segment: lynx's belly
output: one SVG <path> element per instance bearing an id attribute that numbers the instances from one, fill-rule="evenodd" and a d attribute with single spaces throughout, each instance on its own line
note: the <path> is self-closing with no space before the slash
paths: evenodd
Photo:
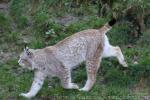
<path id="1" fill-rule="evenodd" d="M 77 39 L 74 39 L 71 41 L 58 48 L 56 51 L 57 51 L 56 53 L 57 59 L 59 59 L 64 65 L 64 66 L 72 68 L 82 62 L 85 61 L 86 57 L 87 47 L 87 43 L 85 42 L 87 42 L 84 37 L 81 37 Z"/>
<path id="2" fill-rule="evenodd" d="M 110 45 L 108 37 L 105 35 L 104 42 L 104 48 L 102 56 L 104 58 L 109 56 L 110 50 L 111 45 Z"/>

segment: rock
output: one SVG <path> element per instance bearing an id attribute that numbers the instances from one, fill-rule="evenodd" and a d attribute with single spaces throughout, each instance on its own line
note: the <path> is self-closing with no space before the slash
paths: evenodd
<path id="1" fill-rule="evenodd" d="M 6 3 L 0 3 L 0 9 L 8 9 L 8 4 Z"/>

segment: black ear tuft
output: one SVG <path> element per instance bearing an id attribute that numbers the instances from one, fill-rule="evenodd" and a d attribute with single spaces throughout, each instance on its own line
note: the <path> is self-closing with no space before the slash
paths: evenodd
<path id="1" fill-rule="evenodd" d="M 114 17 L 112 20 L 107 23 L 111 26 L 112 26 L 116 23 L 116 19 Z"/>
<path id="2" fill-rule="evenodd" d="M 29 48 L 25 45 L 24 51 L 27 55 L 28 57 L 32 58 L 33 53 L 29 50 Z"/>
<path id="3" fill-rule="evenodd" d="M 27 47 L 27 44 L 25 42 L 24 49 L 28 48 Z"/>
<path id="4" fill-rule="evenodd" d="M 33 54 L 30 50 L 29 52 L 29 49 L 26 49 L 26 53 L 29 58 L 32 58 Z"/>

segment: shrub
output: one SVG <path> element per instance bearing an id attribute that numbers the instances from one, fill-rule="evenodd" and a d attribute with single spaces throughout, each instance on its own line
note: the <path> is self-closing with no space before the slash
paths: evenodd
<path id="1" fill-rule="evenodd" d="M 107 33 L 112 44 L 118 45 L 127 44 L 131 42 L 130 40 L 133 39 L 129 34 L 129 33 L 131 29 L 130 25 L 125 23 L 121 24 L 119 24 L 114 26 L 111 31 Z"/>
<path id="2" fill-rule="evenodd" d="M 131 80 L 131 78 L 127 75 L 124 74 L 123 71 L 119 70 L 116 68 L 110 68 L 108 72 L 107 70 L 107 72 L 104 76 L 106 84 L 110 84 L 118 86 L 119 83 L 119 86 L 126 86 L 130 84 Z"/>
<path id="3" fill-rule="evenodd" d="M 18 32 L 11 32 L 9 33 L 5 33 L 6 39 L 8 42 L 14 42 L 18 40 L 20 36 L 20 33 Z"/>
<path id="4" fill-rule="evenodd" d="M 40 48 L 44 47 L 44 43 L 42 39 L 40 38 L 42 37 L 33 37 L 30 45 L 31 47 L 32 48 L 37 49 L 35 48 Z"/>
<path id="5" fill-rule="evenodd" d="M 21 1 L 20 3 L 20 0 L 12 0 L 11 4 L 10 5 L 10 14 L 12 17 L 17 26 L 17 28 L 22 29 L 23 29 L 28 25 L 29 21 L 27 16 L 26 15 L 28 9 L 27 8 L 28 3 L 29 5 L 29 1 L 25 0 L 26 1 Z"/>
<path id="6" fill-rule="evenodd" d="M 0 30 L 5 31 L 3 30 L 8 31 L 10 31 L 11 27 L 10 21 L 11 22 L 10 18 L 5 14 L 4 13 L 0 13 Z"/>
<path id="7" fill-rule="evenodd" d="M 23 29 L 29 25 L 29 21 L 27 16 L 23 16 L 23 15 L 19 17 L 17 21 L 16 19 L 17 25 L 17 26 L 19 29 Z"/>
<path id="8" fill-rule="evenodd" d="M 41 29 L 45 26 L 43 25 L 47 25 L 47 21 L 49 17 L 49 16 L 46 12 L 41 10 L 42 11 L 38 11 L 33 17 L 34 21 L 34 25 L 37 29 L 38 28 L 39 31 Z"/>

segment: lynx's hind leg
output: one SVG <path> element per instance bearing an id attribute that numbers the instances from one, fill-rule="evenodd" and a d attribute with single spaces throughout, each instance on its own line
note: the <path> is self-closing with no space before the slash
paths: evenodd
<path id="1" fill-rule="evenodd" d="M 78 90 L 82 91 L 89 91 L 93 86 L 96 80 L 96 76 L 99 66 L 100 62 L 99 61 L 101 60 L 97 59 L 90 59 L 92 60 L 87 60 L 86 62 L 87 76 L 87 80 L 85 86 L 82 88 Z"/>
<path id="2" fill-rule="evenodd" d="M 65 68 L 64 67 L 63 72 L 60 78 L 61 78 L 61 82 L 62 86 L 66 89 L 79 89 L 78 85 L 74 83 L 71 82 L 71 70 L 69 68 Z"/>
<path id="3" fill-rule="evenodd" d="M 107 47 L 107 49 L 104 49 L 103 56 L 104 57 L 116 57 L 121 65 L 124 67 L 128 67 L 127 63 L 125 61 L 124 57 L 120 48 L 121 47 L 116 46 L 116 47 L 109 45 L 111 46 Z"/>

